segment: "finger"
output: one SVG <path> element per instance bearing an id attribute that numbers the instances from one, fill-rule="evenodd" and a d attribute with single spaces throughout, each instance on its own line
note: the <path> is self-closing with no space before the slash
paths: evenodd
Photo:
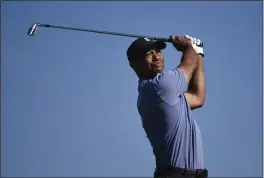
<path id="1" fill-rule="evenodd" d="M 197 44 L 197 39 L 195 38 L 193 38 L 193 44 L 197 45 L 195 44 Z"/>
<path id="2" fill-rule="evenodd" d="M 174 35 L 170 35 L 170 39 L 173 40 L 175 40 L 175 36 Z"/>
<path id="3" fill-rule="evenodd" d="M 184 37 L 191 40 L 192 42 L 193 38 L 191 36 L 187 35 L 184 36 Z"/>
<path id="4" fill-rule="evenodd" d="M 185 35 L 184 37 L 191 41 L 192 45 L 193 43 L 193 38 L 191 36 Z"/>
<path id="5" fill-rule="evenodd" d="M 196 41 L 196 45 L 200 46 L 201 44 L 201 43 L 200 39 L 197 39 Z"/>

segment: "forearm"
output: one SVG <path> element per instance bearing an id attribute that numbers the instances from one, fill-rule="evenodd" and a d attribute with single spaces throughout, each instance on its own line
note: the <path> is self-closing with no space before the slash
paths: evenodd
<path id="1" fill-rule="evenodd" d="M 184 72 L 187 85 L 189 85 L 189 83 L 192 77 L 194 72 L 198 65 L 197 55 L 192 46 L 188 46 L 183 52 L 180 65 L 179 64 L 177 68 L 181 69 Z"/>
<path id="2" fill-rule="evenodd" d="M 205 86 L 204 69 L 203 58 L 201 55 L 197 55 L 197 59 L 198 61 L 196 70 L 194 72 L 188 88 L 188 93 L 192 94 L 197 99 L 198 107 L 200 107 L 204 104 L 205 98 L 205 92 L 206 88 Z M 193 106 L 194 109 L 197 106 Z"/>

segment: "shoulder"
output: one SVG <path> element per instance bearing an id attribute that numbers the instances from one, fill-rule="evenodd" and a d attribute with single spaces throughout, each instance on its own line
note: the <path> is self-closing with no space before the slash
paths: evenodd
<path id="1" fill-rule="evenodd" d="M 139 79 L 138 84 L 138 90 L 149 90 L 147 91 L 155 89 L 154 90 L 158 91 L 172 91 L 172 90 L 177 93 L 177 91 L 182 92 L 182 90 L 186 90 L 186 83 L 184 75 L 184 73 L 181 69 L 175 68 L 177 69 L 170 69 L 158 74 L 152 79 Z"/>
<path id="2" fill-rule="evenodd" d="M 184 72 L 180 69 L 170 69 L 156 76 L 155 80 L 152 82 L 155 83 L 155 87 L 158 95 L 165 101 L 169 104 L 175 104 L 177 103 L 179 98 L 182 98 L 183 93 L 186 92 L 187 88 L 187 84 L 185 80 Z"/>
<path id="3" fill-rule="evenodd" d="M 157 74 L 157 76 L 153 79 L 153 83 L 161 86 L 165 85 L 166 86 L 168 85 L 176 82 L 180 82 L 184 77 L 184 73 L 181 69 L 177 69 L 177 68 L 175 69 L 170 69 L 161 73 Z"/>

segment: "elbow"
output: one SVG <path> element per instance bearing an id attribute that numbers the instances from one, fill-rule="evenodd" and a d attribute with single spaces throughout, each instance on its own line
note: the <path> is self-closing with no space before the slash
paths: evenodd
<path id="1" fill-rule="evenodd" d="M 200 98 L 198 104 L 197 102 L 198 108 L 199 108 L 203 107 L 205 102 L 205 99 L 204 98 Z"/>
<path id="2" fill-rule="evenodd" d="M 204 100 L 200 99 L 197 99 L 196 102 L 191 105 L 190 106 L 191 110 L 197 109 L 200 108 L 204 106 Z"/>

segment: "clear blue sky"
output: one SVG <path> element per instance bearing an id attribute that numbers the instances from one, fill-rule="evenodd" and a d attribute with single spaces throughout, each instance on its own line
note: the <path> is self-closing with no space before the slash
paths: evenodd
<path id="1" fill-rule="evenodd" d="M 125 51 L 134 38 L 130 38 L 64 30 L 39 28 L 35 37 L 25 35 L 29 27 L 34 22 L 51 24 L 154 36 L 167 37 L 171 34 L 196 36 L 204 41 L 205 59 L 205 69 L 207 90 L 205 106 L 193 113 L 202 131 L 205 162 L 211 176 L 262 176 L 262 170 L 262 3 L 256 2 L 62 2 L 2 2 L 2 37 L 1 89 L 2 109 L 1 148 L 2 176 L 145 176 L 152 176 L 155 166 L 155 162 L 150 145 L 145 134 L 136 108 L 137 92 L 137 77 L 129 67 Z M 166 69 L 173 68 L 179 64 L 181 55 L 169 43 L 164 52 Z"/>

